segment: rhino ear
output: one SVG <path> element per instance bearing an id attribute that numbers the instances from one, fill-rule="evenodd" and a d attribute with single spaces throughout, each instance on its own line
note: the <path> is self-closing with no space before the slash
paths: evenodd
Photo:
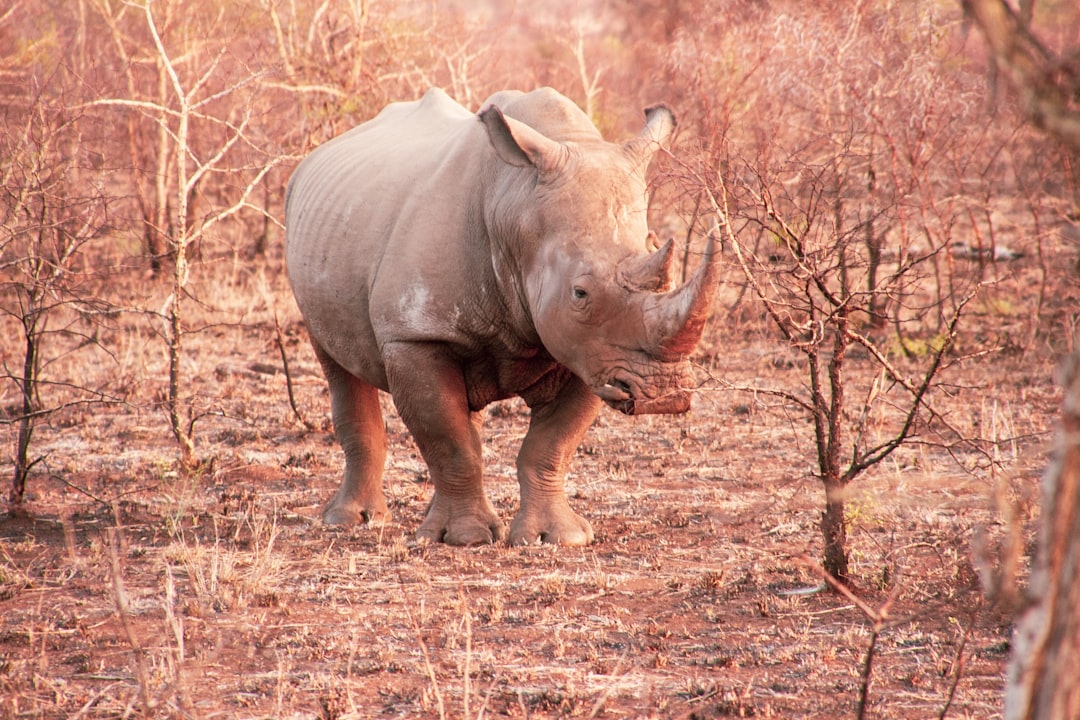
<path id="1" fill-rule="evenodd" d="M 657 105 L 645 109 L 646 124 L 638 137 L 630 141 L 626 145 L 627 150 L 637 157 L 640 166 L 647 166 L 658 148 L 667 144 L 671 137 L 677 124 L 674 114 L 665 105 Z"/>
<path id="2" fill-rule="evenodd" d="M 646 126 L 639 137 L 648 139 L 660 145 L 666 145 L 677 125 L 676 117 L 669 108 L 662 104 L 647 108 L 644 112 L 646 119 Z"/>
<path id="3" fill-rule="evenodd" d="M 565 146 L 548 138 L 524 123 L 505 116 L 499 107 L 493 104 L 480 111 L 479 118 L 486 127 L 489 138 L 497 154 L 502 161 L 514 166 L 523 167 L 533 166 L 542 172 L 547 172 L 557 169 L 564 163 L 568 152 Z"/>

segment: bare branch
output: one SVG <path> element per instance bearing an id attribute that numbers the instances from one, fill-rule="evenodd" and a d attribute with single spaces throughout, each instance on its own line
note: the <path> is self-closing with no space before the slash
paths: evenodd
<path id="1" fill-rule="evenodd" d="M 212 226 L 230 217 L 245 207 L 253 207 L 246 201 L 254 189 L 273 168 L 290 159 L 290 156 L 278 156 L 266 165 L 252 178 L 241 192 L 239 200 L 231 206 L 216 213 L 193 232 L 192 239 L 200 237 Z"/>
<path id="2" fill-rule="evenodd" d="M 762 302 L 776 326 L 789 342 L 796 342 L 788 323 L 783 320 L 779 313 L 776 305 L 770 296 L 764 292 L 758 282 L 757 276 L 749 267 L 741 246 L 733 231 L 729 213 L 726 185 L 722 177 L 718 174 L 717 182 L 721 195 L 719 202 L 708 185 L 703 185 L 711 205 L 719 220 L 719 224 L 724 230 L 727 239 L 736 254 L 741 270 L 757 296 Z"/>
<path id="3" fill-rule="evenodd" d="M 159 57 L 171 82 L 174 93 L 183 111 L 188 110 L 188 98 L 182 87 L 180 80 L 171 59 L 162 42 L 151 8 L 153 3 L 148 0 L 144 0 L 142 7 L 149 30 Z"/>

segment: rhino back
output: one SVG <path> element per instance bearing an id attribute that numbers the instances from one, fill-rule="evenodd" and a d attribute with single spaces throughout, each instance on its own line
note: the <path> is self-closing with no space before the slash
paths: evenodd
<path id="1" fill-rule="evenodd" d="M 286 262 L 294 293 L 314 339 L 345 369 L 383 388 L 386 384 L 379 348 L 388 342 L 421 340 L 454 341 L 461 331 L 453 326 L 464 281 L 476 281 L 478 268 L 489 262 L 478 222 L 479 185 L 484 163 L 491 160 L 486 137 L 476 117 L 439 90 L 429 91 L 420 101 L 391 104 L 375 118 L 317 148 L 301 163 L 290 180 L 286 206 Z"/>

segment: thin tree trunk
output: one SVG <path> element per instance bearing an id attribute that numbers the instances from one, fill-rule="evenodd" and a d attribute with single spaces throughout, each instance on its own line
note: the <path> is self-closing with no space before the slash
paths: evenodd
<path id="1" fill-rule="evenodd" d="M 181 376 L 183 330 L 182 301 L 188 279 L 188 258 L 189 242 L 187 213 L 189 180 L 187 163 L 189 120 L 188 108 L 182 103 L 177 132 L 177 204 L 173 237 L 174 270 L 173 275 L 173 295 L 168 311 L 170 331 L 169 347 L 169 418 L 171 427 L 180 447 L 182 464 L 186 467 L 191 466 L 194 456 L 193 428 L 184 424 L 181 414 L 182 400 L 181 395 L 183 380 Z"/>
<path id="2" fill-rule="evenodd" d="M 873 219 L 867 219 L 865 227 L 865 242 L 868 253 L 867 278 L 867 291 L 868 295 L 867 310 L 871 327 L 880 329 L 884 327 L 887 319 L 884 307 L 886 299 L 884 294 L 877 289 L 877 276 L 881 261 L 882 238 L 875 233 Z"/>
<path id="3" fill-rule="evenodd" d="M 191 465 L 194 454 L 194 445 L 190 428 L 185 426 L 181 411 L 182 402 L 181 393 L 182 380 L 181 375 L 183 327 L 180 298 L 183 292 L 183 286 L 179 280 L 179 274 L 186 271 L 186 263 L 182 263 L 179 256 L 174 271 L 174 294 L 167 312 L 169 322 L 170 336 L 168 342 L 169 371 L 168 384 L 168 410 L 170 426 L 180 447 L 182 464 L 186 467 Z"/>
<path id="4" fill-rule="evenodd" d="M 36 303 L 31 297 L 27 315 L 24 319 L 25 348 L 23 372 L 19 382 L 22 394 L 21 413 L 16 444 L 16 455 L 12 491 L 9 499 L 12 511 L 17 513 L 17 508 L 23 503 L 27 476 L 30 470 L 29 449 L 34 428 L 32 415 L 34 407 L 33 399 L 36 378 L 38 339 L 36 316 L 34 310 Z"/>
<path id="5" fill-rule="evenodd" d="M 824 568 L 838 580 L 845 583 L 849 579 L 845 509 L 845 494 L 847 483 L 840 470 L 844 400 L 844 387 L 843 370 L 847 341 L 848 306 L 844 304 L 836 310 L 833 353 L 828 365 L 830 392 L 830 403 L 827 417 L 829 430 L 825 451 L 825 462 L 821 470 L 826 493 L 826 508 L 822 518 L 822 529 L 825 546 Z"/>
<path id="6" fill-rule="evenodd" d="M 839 581 L 846 584 L 849 576 L 848 563 L 844 492 L 846 487 L 837 478 L 829 479 L 825 478 L 824 482 L 826 494 L 826 507 L 822 515 L 821 528 L 824 540 L 823 568 Z"/>

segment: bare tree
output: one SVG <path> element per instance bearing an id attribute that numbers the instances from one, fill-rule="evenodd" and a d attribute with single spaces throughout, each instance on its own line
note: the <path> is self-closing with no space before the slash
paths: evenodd
<path id="1" fill-rule="evenodd" d="M 762 33 L 761 45 L 743 42 L 750 55 L 708 59 L 726 63 L 738 72 L 695 75 L 697 97 L 718 99 L 698 112 L 703 149 L 700 165 L 684 167 L 683 191 L 719 222 L 748 294 L 758 302 L 783 341 L 805 360 L 803 388 L 747 388 L 782 398 L 807 416 L 812 434 L 814 474 L 821 480 L 826 500 L 821 522 L 825 569 L 841 580 L 849 579 L 845 509 L 853 481 L 903 447 L 914 444 L 933 445 L 946 454 L 966 446 L 962 431 L 935 409 L 934 396 L 954 363 L 963 361 L 955 346 L 967 306 L 986 287 L 979 274 L 957 267 L 950 248 L 980 218 L 982 206 L 1001 174 L 975 167 L 971 158 L 992 158 L 1008 138 L 988 131 L 989 122 L 977 113 L 957 110 L 974 106 L 975 87 L 954 80 L 940 65 L 950 49 L 927 8 L 912 8 L 910 17 L 860 2 L 851 16 L 841 18 L 816 6 L 766 19 L 754 14 L 744 31 Z M 718 75 L 738 90 L 742 116 L 723 100 L 733 91 L 713 86 Z M 775 37 L 785 38 L 783 51 L 764 50 Z M 712 47 L 704 41 L 687 52 Z M 755 118 L 744 126 L 737 117 Z"/>
<path id="2" fill-rule="evenodd" d="M 22 334 L 21 363 L 10 368 L 5 360 L 1 379 L 16 384 L 20 401 L 14 417 L 1 422 L 16 424 L 13 483 L 8 501 L 14 513 L 22 503 L 29 473 L 43 457 L 32 457 L 31 444 L 36 426 L 53 414 L 72 405 L 104 401 L 109 393 L 68 378 L 49 378 L 48 366 L 65 354 L 82 351 L 97 344 L 93 317 L 105 304 L 92 295 L 94 274 L 83 265 L 84 246 L 101 236 L 108 224 L 108 205 L 102 177 L 85 165 L 88 153 L 81 140 L 80 116 L 68 110 L 64 95 L 65 71 L 59 67 L 43 78 L 28 70 L 24 80 L 33 90 L 30 96 L 7 105 L 0 128 L 0 313 L 15 318 Z M 63 399 L 45 390 L 56 386 L 64 388 Z"/>
<path id="3" fill-rule="evenodd" d="M 797 225 L 776 210 L 769 188 L 745 188 L 758 199 L 760 214 L 754 221 L 775 228 L 777 243 L 769 257 L 760 257 L 736 235 L 726 184 L 718 177 L 715 187 L 705 190 L 744 276 L 786 342 L 806 357 L 809 386 L 805 394 L 784 390 L 769 390 L 801 408 L 812 420 L 817 472 L 826 493 L 821 525 L 824 542 L 824 569 L 843 583 L 849 579 L 845 506 L 849 485 L 865 471 L 884 460 L 905 443 L 923 436 L 945 420 L 932 409 L 930 393 L 954 344 L 963 310 L 979 289 L 977 285 L 955 303 L 943 331 L 920 351 L 920 368 L 893 358 L 888 337 L 875 337 L 863 331 L 857 317 L 870 307 L 896 321 L 900 306 L 886 304 L 891 296 L 901 295 L 905 286 L 919 282 L 919 270 L 926 258 L 911 258 L 892 269 L 883 283 L 864 290 L 859 280 L 871 263 L 857 249 L 858 229 L 836 223 L 831 213 L 817 214 L 810 205 L 793 208 L 800 218 Z M 852 375 L 849 352 L 856 347 L 876 372 Z M 805 191 L 815 205 L 824 189 L 816 185 Z M 850 385 L 872 378 L 854 394 Z M 834 182 L 821 177 L 817 182 Z"/>

